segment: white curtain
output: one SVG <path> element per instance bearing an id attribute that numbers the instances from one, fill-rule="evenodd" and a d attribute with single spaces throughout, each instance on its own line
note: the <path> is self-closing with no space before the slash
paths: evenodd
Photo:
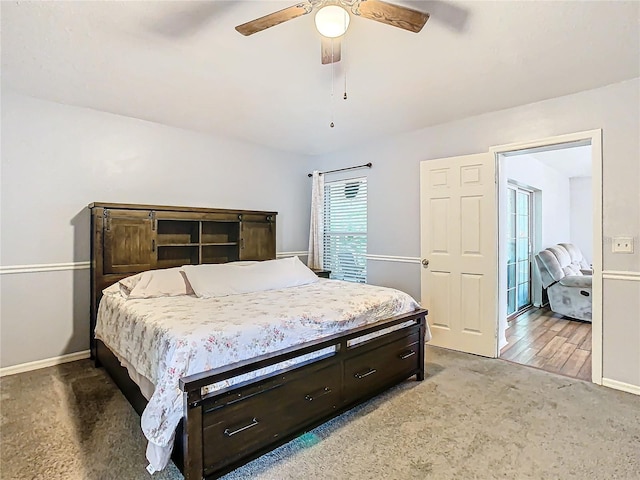
<path id="1" fill-rule="evenodd" d="M 310 268 L 320 269 L 323 268 L 323 225 L 324 191 L 324 179 L 318 170 L 313 171 L 312 180 L 311 216 L 308 253 L 308 259 L 307 263 Z"/>

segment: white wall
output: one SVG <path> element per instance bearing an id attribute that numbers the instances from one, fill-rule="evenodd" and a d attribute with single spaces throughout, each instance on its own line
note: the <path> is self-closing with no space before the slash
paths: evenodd
<path id="1" fill-rule="evenodd" d="M 589 264 L 593 262 L 593 214 L 591 206 L 592 204 L 592 177 L 574 177 L 570 179 L 570 203 L 571 207 L 570 230 L 571 243 L 579 247 Z"/>
<path id="2" fill-rule="evenodd" d="M 0 227 L 0 264 L 4 268 L 18 265 L 71 264 L 58 271 L 1 274 L 1 348 L 0 365 L 4 367 L 88 349 L 89 331 L 89 270 L 85 263 L 89 260 L 90 219 L 87 205 L 94 201 L 269 210 L 278 211 L 277 252 L 307 250 L 310 184 L 307 180 L 308 163 L 302 157 L 231 140 L 178 129 L 120 116 L 30 98 L 12 91 L 2 90 L 2 161 Z"/>
<path id="3" fill-rule="evenodd" d="M 507 179 L 515 181 L 520 184 L 535 188 L 541 191 L 541 249 L 563 242 L 570 242 L 570 181 L 567 176 L 532 157 L 528 155 L 504 156 L 503 165 Z M 591 203 L 591 198 L 589 198 L 589 206 Z"/>
<path id="4" fill-rule="evenodd" d="M 419 216 L 419 162 L 426 160 L 488 151 L 491 146 L 530 141 L 565 134 L 602 128 L 603 132 L 603 270 L 629 272 L 616 278 L 604 275 L 603 353 L 603 373 L 605 378 L 640 387 L 640 314 L 637 297 L 618 297 L 614 303 L 609 293 L 640 278 L 640 247 L 632 254 L 611 254 L 611 236 L 623 234 L 633 236 L 640 246 L 640 104 L 640 79 L 629 81 L 571 95 L 473 117 L 408 133 L 372 141 L 363 146 L 320 157 L 315 160 L 314 166 L 322 170 L 372 162 L 374 167 L 366 173 L 369 179 L 369 254 L 418 257 L 420 253 Z M 420 264 L 369 261 L 369 282 L 398 287 L 419 298 L 420 286 Z"/>

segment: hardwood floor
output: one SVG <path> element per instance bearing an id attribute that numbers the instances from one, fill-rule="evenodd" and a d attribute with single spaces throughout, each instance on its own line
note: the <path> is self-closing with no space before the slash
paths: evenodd
<path id="1" fill-rule="evenodd" d="M 591 381 L 591 323 L 573 320 L 554 313 L 547 308 L 534 308 L 509 321 L 506 336 L 508 344 L 500 351 L 500 358 L 517 363 L 526 365 L 584 380 Z"/>

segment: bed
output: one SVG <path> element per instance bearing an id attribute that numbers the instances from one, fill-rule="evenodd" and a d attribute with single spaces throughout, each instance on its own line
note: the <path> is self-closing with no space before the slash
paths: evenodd
<path id="1" fill-rule="evenodd" d="M 424 379 L 424 342 L 429 337 L 425 311 L 407 295 L 392 289 L 314 278 L 303 284 L 208 297 L 193 278 L 198 291 L 179 295 L 144 298 L 123 298 L 121 284 L 134 277 L 150 277 L 172 272 L 224 271 L 224 278 L 256 260 L 269 260 L 258 265 L 292 265 L 297 259 L 275 262 L 275 213 L 93 203 L 92 220 L 92 353 L 97 365 L 105 368 L 141 416 L 143 430 L 152 445 L 174 444 L 172 458 L 187 479 L 216 478 L 269 451 L 408 378 Z M 207 262 L 201 251 L 211 243 L 219 243 L 226 255 Z M 180 254 L 159 255 L 159 246 L 168 244 L 189 247 Z M 249 241 L 267 245 L 247 245 L 251 255 L 243 255 L 241 250 Z M 157 459 L 171 451 L 165 448 L 149 455 Z M 243 230 L 243 220 L 256 228 Z M 117 271 L 104 265 L 107 261 L 118 266 Z M 206 222 L 221 222 L 222 226 L 202 225 Z M 239 290 L 247 283 L 238 276 Z M 226 289 L 231 280 L 215 287 Z M 197 247 L 198 257 L 187 249 Z M 126 273 L 121 265 L 133 265 Z"/>

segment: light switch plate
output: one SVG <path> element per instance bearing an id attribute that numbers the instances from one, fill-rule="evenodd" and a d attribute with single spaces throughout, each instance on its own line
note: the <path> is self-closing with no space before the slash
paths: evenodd
<path id="1" fill-rule="evenodd" d="M 612 244 L 612 253 L 634 253 L 634 237 L 613 237 Z"/>

